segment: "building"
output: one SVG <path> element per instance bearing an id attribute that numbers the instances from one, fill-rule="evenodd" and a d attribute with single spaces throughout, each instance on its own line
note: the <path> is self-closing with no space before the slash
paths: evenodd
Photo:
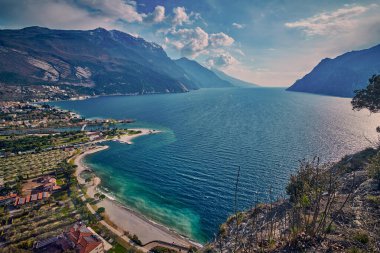
<path id="1" fill-rule="evenodd" d="M 77 223 L 71 227 L 68 232 L 62 234 L 58 236 L 48 238 L 35 242 L 34 247 L 34 252 L 43 253 L 61 253 L 65 252 L 90 253 L 101 253 L 105 252 L 102 240 L 97 236 L 87 227 L 81 223 Z"/>
<path id="2" fill-rule="evenodd" d="M 41 186 L 37 188 L 41 188 L 44 191 L 50 192 L 55 191 L 60 189 L 61 187 L 57 185 L 57 180 L 53 177 L 47 176 L 42 178 L 37 181 L 39 183 L 41 183 Z"/>
<path id="3" fill-rule="evenodd" d="M 13 196 L 14 203 L 14 206 L 18 206 L 33 202 L 41 200 L 46 200 L 50 197 L 50 193 L 48 192 L 40 192 L 35 194 L 29 195 L 28 195 L 25 197 L 17 197 L 17 194 L 14 198 Z"/>
<path id="4" fill-rule="evenodd" d="M 13 202 L 14 202 L 17 197 L 17 194 L 14 194 L 12 193 L 6 196 L 0 196 L 0 206 L 5 205 L 7 205 Z"/>
<path id="5" fill-rule="evenodd" d="M 75 245 L 77 252 L 82 253 L 100 253 L 104 252 L 104 247 L 103 243 L 100 238 L 99 238 L 88 229 L 85 225 L 81 223 L 78 223 L 71 227 L 68 233 L 68 237 Z"/>

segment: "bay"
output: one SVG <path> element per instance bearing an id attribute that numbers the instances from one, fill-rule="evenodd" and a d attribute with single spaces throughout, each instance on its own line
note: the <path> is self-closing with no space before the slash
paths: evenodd
<path id="1" fill-rule="evenodd" d="M 200 242 L 210 240 L 218 230 L 219 225 L 234 212 L 234 185 L 238 166 L 242 167 L 238 192 L 238 209 L 242 210 L 251 207 L 256 200 L 267 201 L 284 195 L 288 178 L 296 169 L 300 159 L 318 156 L 324 161 L 336 161 L 345 155 L 358 151 L 372 144 L 368 140 L 377 141 L 376 127 L 380 123 L 380 116 L 370 115 L 367 111 L 355 112 L 351 110 L 350 99 L 322 96 L 291 92 L 276 88 L 226 88 L 224 89 L 204 89 L 181 94 L 100 97 L 81 101 L 65 101 L 52 103 L 62 108 L 71 110 L 89 118 L 113 118 L 117 119 L 134 118 L 137 122 L 127 126 L 160 129 L 163 133 L 141 137 L 135 140 L 133 145 L 108 142 L 110 149 L 88 156 L 86 161 L 102 179 L 102 187 L 110 191 L 120 201 L 150 218 L 174 229 Z"/>

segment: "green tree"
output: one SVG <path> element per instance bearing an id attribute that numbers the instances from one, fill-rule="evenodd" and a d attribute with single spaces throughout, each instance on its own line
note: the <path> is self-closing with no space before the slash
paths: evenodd
<path id="1" fill-rule="evenodd" d="M 355 91 L 355 95 L 351 102 L 354 110 L 368 109 L 372 113 L 376 113 L 380 112 L 380 75 L 373 75 L 369 80 L 368 86 L 364 89 Z M 374 157 L 372 158 L 368 167 L 369 174 L 375 179 L 378 180 L 378 187 L 380 190 L 380 152 Z M 377 132 L 380 132 L 380 127 L 377 127 Z"/>
<path id="2" fill-rule="evenodd" d="M 351 102 L 353 109 L 359 111 L 363 109 L 367 109 L 372 113 L 376 113 L 380 112 L 380 75 L 374 75 L 369 79 L 369 83 L 368 86 L 364 89 L 355 91 L 355 95 Z M 377 131 L 380 132 L 380 128 L 378 126 Z"/>

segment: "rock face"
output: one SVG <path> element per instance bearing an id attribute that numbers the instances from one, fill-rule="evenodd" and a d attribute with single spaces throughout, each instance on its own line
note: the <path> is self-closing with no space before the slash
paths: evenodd
<path id="1" fill-rule="evenodd" d="M 294 91 L 312 93 L 335 96 L 346 97 L 352 97 L 354 94 L 354 90 L 365 88 L 368 84 L 368 80 L 372 75 L 380 73 L 380 44 L 371 48 L 363 50 L 349 52 L 339 56 L 334 59 L 327 58 L 322 60 L 312 71 L 301 79 L 296 81 L 292 86 L 287 89 L 290 91 Z"/>
<path id="2" fill-rule="evenodd" d="M 273 203 L 261 204 L 256 204 L 254 208 L 231 216 L 226 223 L 222 224 L 215 240 L 205 247 L 203 252 L 320 252 L 379 252 L 380 248 L 380 179 L 374 176 L 374 168 L 370 165 L 374 160 L 376 165 L 380 160 L 380 150 L 369 148 L 353 155 L 346 156 L 339 163 L 321 167 L 313 174 L 305 173 L 305 169 L 298 171 L 298 180 L 293 181 L 294 177 L 289 181 L 297 182 L 291 187 L 287 186 L 287 193 L 293 192 L 289 199 L 282 199 Z M 292 197 L 298 196 L 301 201 L 296 203 Z M 308 189 L 314 183 L 316 187 Z M 302 182 L 308 182 L 312 184 L 302 184 Z"/>
<path id="3" fill-rule="evenodd" d="M 87 31 L 71 30 L 54 30 L 38 27 L 30 27 L 18 30 L 0 30 L 0 83 L 7 85 L 49 85 L 74 87 L 83 92 L 98 94 L 141 94 L 148 93 L 181 92 L 199 88 L 195 81 L 188 77 L 184 70 L 172 61 L 162 48 L 158 45 L 116 30 L 109 31 L 101 28 Z"/>
<path id="4" fill-rule="evenodd" d="M 196 61 L 190 60 L 184 57 L 174 61 L 179 66 L 185 71 L 188 78 L 195 81 L 196 85 L 201 88 L 214 88 L 229 87 L 233 86 L 231 83 L 218 77 L 214 72 L 202 66 L 198 63 Z"/>

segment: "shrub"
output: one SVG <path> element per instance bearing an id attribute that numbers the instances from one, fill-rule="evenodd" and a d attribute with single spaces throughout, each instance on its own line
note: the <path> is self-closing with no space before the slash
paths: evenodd
<path id="1" fill-rule="evenodd" d="M 368 201 L 376 205 L 380 205 L 380 196 L 368 195 L 367 197 L 367 201 Z"/>
<path id="2" fill-rule="evenodd" d="M 353 239 L 356 241 L 357 241 L 363 244 L 367 244 L 369 241 L 369 237 L 366 233 L 362 232 L 359 232 L 355 234 Z"/>
<path id="3" fill-rule="evenodd" d="M 377 180 L 378 188 L 379 190 L 380 188 L 380 152 L 378 152 L 375 156 L 371 158 L 369 164 L 367 168 L 369 174 L 373 179 Z"/>
<path id="4" fill-rule="evenodd" d="M 197 248 L 196 248 L 193 246 L 192 245 L 188 251 L 188 253 L 193 253 L 197 252 Z"/>
<path id="5" fill-rule="evenodd" d="M 134 235 L 130 237 L 131 240 L 138 245 L 140 245 L 141 247 L 142 243 L 140 239 L 139 239 L 137 235 L 134 234 Z"/>
<path id="6" fill-rule="evenodd" d="M 157 246 L 153 248 L 150 251 L 153 253 L 176 253 L 177 251 L 175 250 L 160 246 Z"/>

